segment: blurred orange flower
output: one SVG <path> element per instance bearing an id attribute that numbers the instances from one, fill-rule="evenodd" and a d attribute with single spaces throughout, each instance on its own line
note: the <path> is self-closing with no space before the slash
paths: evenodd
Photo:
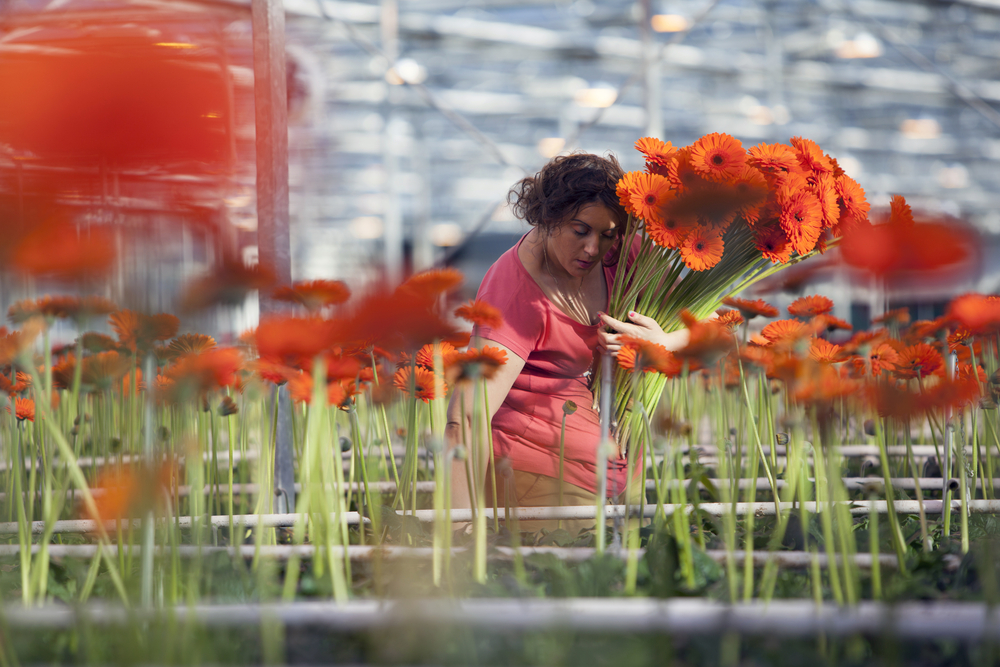
<path id="1" fill-rule="evenodd" d="M 21 238 L 14 251 L 13 266 L 16 270 L 36 276 L 47 276 L 66 281 L 73 282 L 99 277 L 109 270 L 115 258 L 115 239 L 111 230 L 104 227 L 92 227 L 84 234 L 72 223 L 56 218 L 42 223 Z"/>
<path id="2" fill-rule="evenodd" d="M 193 333 L 188 333 L 177 337 L 169 343 L 168 348 L 171 355 L 175 357 L 187 354 L 199 354 L 217 348 L 215 339 L 208 335 Z"/>
<path id="3" fill-rule="evenodd" d="M 974 334 L 992 333 L 1000 329 L 1000 298 L 978 294 L 966 294 L 955 298 L 949 305 L 945 314 L 946 319 L 955 322 L 964 327 Z"/>
<path id="4" fill-rule="evenodd" d="M 470 347 L 466 352 L 454 351 L 450 352 L 444 359 L 444 368 L 449 382 L 453 384 L 478 378 L 490 379 L 494 376 L 497 370 L 507 362 L 507 353 L 498 347 L 484 346 L 479 350 Z"/>
<path id="5" fill-rule="evenodd" d="M 689 330 L 689 339 L 687 345 L 673 353 L 680 359 L 695 360 L 707 366 L 713 365 L 718 358 L 728 353 L 733 347 L 735 342 L 728 329 L 716 320 L 710 320 L 698 321 L 689 311 L 683 310 L 680 314 L 680 319 Z"/>
<path id="6" fill-rule="evenodd" d="M 262 320 L 256 330 L 254 337 L 255 345 L 261 359 L 274 363 L 300 368 L 311 367 L 312 360 L 320 353 L 330 348 L 335 343 L 339 329 L 338 324 L 331 320 L 314 317 L 305 318 L 282 316 L 272 316 Z"/>
<path id="7" fill-rule="evenodd" d="M 212 267 L 208 274 L 190 281 L 184 290 L 180 300 L 182 310 L 187 311 L 202 309 L 212 305 L 233 306 L 242 304 L 248 293 L 254 290 L 267 290 L 273 287 L 275 280 L 274 272 L 269 268 L 260 264 L 246 265 L 240 256 L 226 255 Z"/>
<path id="8" fill-rule="evenodd" d="M 661 345 L 639 338 L 623 335 L 620 337 L 621 345 L 617 357 L 617 362 L 620 367 L 629 370 L 641 370 L 645 372 L 658 372 L 669 378 L 679 376 L 683 369 L 683 362 Z"/>
<path id="9" fill-rule="evenodd" d="M 801 339 L 808 337 L 813 333 L 809 326 L 798 320 L 777 320 L 766 325 L 761 331 L 761 335 L 772 344 L 791 344 L 796 342 Z"/>
<path id="10" fill-rule="evenodd" d="M 731 332 L 736 330 L 741 325 L 745 322 L 745 321 L 739 310 L 732 310 L 720 309 L 717 310 L 718 320 L 720 324 L 728 328 Z"/>
<path id="11" fill-rule="evenodd" d="M 482 300 L 473 300 L 464 305 L 457 308 L 454 312 L 455 316 L 470 322 L 478 327 L 485 328 L 498 328 L 502 326 L 503 322 L 502 315 L 498 309 Z"/>
<path id="12" fill-rule="evenodd" d="M 276 300 L 300 304 L 313 313 L 329 306 L 338 305 L 347 301 L 350 296 L 350 291 L 343 281 L 328 280 L 298 281 L 291 286 L 279 287 L 272 293 L 272 297 Z"/>
<path id="13" fill-rule="evenodd" d="M 840 345 L 833 344 L 821 338 L 815 338 L 811 341 L 809 354 L 812 359 L 819 363 L 836 363 L 844 361 L 847 357 Z"/>
<path id="14" fill-rule="evenodd" d="M 434 368 L 434 343 L 429 343 L 418 350 L 416 357 L 416 364 L 432 369 Z M 450 343 L 442 341 L 440 344 L 440 349 L 442 360 L 451 353 L 456 351 L 455 346 Z"/>
<path id="15" fill-rule="evenodd" d="M 734 297 L 727 297 L 722 300 L 723 305 L 738 309 L 745 319 L 749 320 L 759 316 L 767 318 L 777 317 L 779 313 L 778 309 L 761 299 L 751 300 Z"/>
<path id="16" fill-rule="evenodd" d="M 155 341 L 167 340 L 176 335 L 180 323 L 178 318 L 170 314 L 162 313 L 151 316 L 125 309 L 111 313 L 109 317 L 109 323 L 118 336 L 119 342 L 123 347 L 132 352 L 148 350 Z"/>
<path id="17" fill-rule="evenodd" d="M 35 300 L 23 300 L 12 305 L 8 311 L 8 317 L 12 322 L 21 323 L 32 317 L 38 316 L 48 319 L 63 318 L 82 319 L 89 316 L 98 315 L 105 315 L 115 310 L 115 304 L 102 297 L 46 296 Z"/>
<path id="18" fill-rule="evenodd" d="M 827 297 L 820 295 L 814 295 L 801 297 L 792 302 L 788 307 L 788 313 L 796 317 L 811 318 L 820 315 L 828 314 L 834 308 L 834 303 Z"/>
<path id="19" fill-rule="evenodd" d="M 176 474 L 176 466 L 172 463 L 163 463 L 153 468 L 130 466 L 119 468 L 109 468 L 102 472 L 91 486 L 97 511 L 96 516 L 83 506 L 80 513 L 93 521 L 118 521 L 138 516 L 162 503 L 173 487 L 173 478 Z"/>
<path id="20" fill-rule="evenodd" d="M 398 288 L 401 292 L 414 295 L 420 298 L 430 300 L 435 299 L 441 295 L 453 292 L 463 283 L 464 277 L 461 271 L 448 267 L 423 271 L 412 275 Z"/>

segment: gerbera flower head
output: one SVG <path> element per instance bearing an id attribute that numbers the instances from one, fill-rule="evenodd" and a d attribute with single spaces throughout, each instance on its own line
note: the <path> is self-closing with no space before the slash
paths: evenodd
<path id="1" fill-rule="evenodd" d="M 915 224 L 912 211 L 902 195 L 895 195 L 891 198 L 890 205 L 889 223 L 895 225 L 907 227 L 911 227 Z"/>
<path id="2" fill-rule="evenodd" d="M 695 190 L 705 185 L 706 181 L 691 163 L 692 147 L 686 147 L 678 150 L 668 167 L 667 177 L 674 188 L 681 192 Z"/>
<path id="3" fill-rule="evenodd" d="M 665 168 L 673 158 L 677 150 L 670 142 L 664 142 L 658 138 L 650 137 L 644 137 L 635 142 L 635 148 L 645 156 L 648 169 L 652 164 L 654 167 Z"/>
<path id="4" fill-rule="evenodd" d="M 840 209 L 834 176 L 830 175 L 823 175 L 817 179 L 812 191 L 819 203 L 822 216 L 823 229 L 832 229 L 839 223 L 840 217 Z"/>
<path id="5" fill-rule="evenodd" d="M 815 295 L 798 298 L 788 306 L 788 313 L 796 317 L 810 318 L 831 312 L 834 306 L 833 301 L 823 295 Z"/>
<path id="6" fill-rule="evenodd" d="M 627 181 L 629 204 L 626 208 L 636 217 L 648 222 L 660 218 L 665 205 L 674 197 L 675 193 L 671 190 L 669 181 L 663 176 L 641 172 L 631 172 L 632 177 Z"/>
<path id="7" fill-rule="evenodd" d="M 11 306 L 8 312 L 8 316 L 12 322 L 21 323 L 34 316 L 40 316 L 49 320 L 59 318 L 74 319 L 79 321 L 91 316 L 110 314 L 117 307 L 106 298 L 94 296 L 83 297 L 67 296 L 46 296 L 39 299 L 20 301 Z"/>
<path id="8" fill-rule="evenodd" d="M 812 318 L 811 324 L 817 333 L 825 331 L 830 332 L 837 330 L 851 331 L 853 327 L 850 323 L 840 318 L 827 314 L 822 314 Z"/>
<path id="9" fill-rule="evenodd" d="M 897 376 L 904 379 L 925 378 L 941 370 L 945 364 L 939 351 L 935 347 L 923 342 L 904 347 L 898 354 L 894 369 Z"/>
<path id="10" fill-rule="evenodd" d="M 727 327 L 731 332 L 735 330 L 746 321 L 738 310 L 719 309 L 717 310 L 718 320 L 720 324 Z"/>
<path id="11" fill-rule="evenodd" d="M 356 383 L 352 380 L 335 380 L 327 383 L 326 388 L 327 405 L 344 409 L 349 409 L 358 390 Z M 288 384 L 289 393 L 292 399 L 298 402 L 308 404 L 312 403 L 314 384 L 311 373 L 303 372 L 297 372 L 289 377 Z"/>
<path id="12" fill-rule="evenodd" d="M 871 371 L 873 376 L 878 376 L 884 371 L 894 371 L 899 358 L 899 355 L 894 347 L 886 341 L 873 346 L 869 351 L 868 355 Z"/>
<path id="13" fill-rule="evenodd" d="M 416 354 L 415 363 L 430 369 L 434 369 L 434 343 L 423 345 Z M 442 361 L 450 354 L 456 351 L 455 346 L 448 342 L 444 341 L 439 343 Z"/>
<path id="14" fill-rule="evenodd" d="M 254 340 L 257 351 L 261 359 L 288 366 L 300 368 L 311 367 L 312 360 L 319 354 L 331 347 L 337 338 L 338 326 L 334 321 L 315 317 L 306 317 L 272 316 L 262 320 L 256 329 Z"/>
<path id="15" fill-rule="evenodd" d="M 168 340 L 176 335 L 180 322 L 177 317 L 167 313 L 148 315 L 125 309 L 112 313 L 109 317 L 109 324 L 118 336 L 119 344 L 124 348 L 133 352 L 148 350 L 154 342 Z"/>
<path id="16" fill-rule="evenodd" d="M 235 386 L 237 382 L 237 372 L 243 367 L 243 355 L 237 348 L 214 348 L 201 353 L 185 355 L 179 358 L 175 364 L 168 369 L 165 375 L 174 381 L 178 392 L 186 397 L 200 397 L 209 392 L 222 388 Z"/>
<path id="17" fill-rule="evenodd" d="M 767 318 L 772 318 L 777 317 L 779 313 L 778 309 L 761 299 L 751 300 L 735 297 L 727 297 L 722 300 L 723 305 L 738 309 L 745 319 L 749 320 L 759 316 Z"/>
<path id="18" fill-rule="evenodd" d="M 867 220 L 870 206 L 865 196 L 865 192 L 857 182 L 848 176 L 844 175 L 835 179 L 835 187 L 842 213 L 842 219 L 845 214 L 849 216 L 855 221 L 862 221 Z"/>
<path id="19" fill-rule="evenodd" d="M 113 232 L 108 227 L 94 226 L 85 233 L 79 233 L 75 225 L 62 219 L 52 219 L 42 223 L 23 236 L 14 248 L 12 266 L 17 270 L 35 276 L 46 276 L 69 282 L 82 281 L 100 277 L 106 273 L 114 261 L 116 244 Z"/>
<path id="20" fill-rule="evenodd" d="M 645 230 L 655 245 L 670 249 L 680 247 L 689 232 L 698 224 L 696 219 L 679 216 L 671 212 L 668 205 L 661 217 L 647 220 L 645 224 Z"/>
<path id="21" fill-rule="evenodd" d="M 812 359 L 819 363 L 837 363 L 845 360 L 846 356 L 841 346 L 829 342 L 821 338 L 815 338 L 811 340 L 809 354 Z"/>
<path id="22" fill-rule="evenodd" d="M 14 415 L 18 422 L 31 421 L 35 421 L 35 404 L 32 399 L 22 398 L 14 398 Z M 9 414 L 11 411 L 10 407 L 6 408 Z"/>
<path id="23" fill-rule="evenodd" d="M 811 192 L 805 189 L 793 190 L 784 187 L 779 193 L 780 208 L 779 223 L 796 252 L 800 255 L 804 255 L 813 250 L 823 228 L 822 209 L 818 198 Z"/>
<path id="24" fill-rule="evenodd" d="M 683 362 L 663 346 L 644 339 L 623 335 L 621 339 L 621 347 L 618 353 L 617 362 L 620 367 L 629 370 L 640 370 L 646 372 L 657 372 L 669 377 L 675 377 L 683 371 Z"/>
<path id="25" fill-rule="evenodd" d="M 396 371 L 392 382 L 396 388 L 407 395 L 413 396 L 427 403 L 435 398 L 435 379 L 433 371 L 419 366 L 413 367 L 407 366 Z M 443 382 L 439 378 L 436 382 Z"/>
<path id="26" fill-rule="evenodd" d="M 401 292 L 430 300 L 438 298 L 442 294 L 451 293 L 461 285 L 464 280 L 464 276 L 461 271 L 450 267 L 431 269 L 414 274 L 403 283 L 399 288 Z"/>
<path id="27" fill-rule="evenodd" d="M 503 324 L 503 320 L 501 312 L 496 308 L 485 301 L 477 299 L 469 302 L 457 308 L 454 312 L 455 316 L 470 322 L 479 328 L 484 328 L 493 329 L 500 328 Z"/>
<path id="28" fill-rule="evenodd" d="M 811 140 L 800 137 L 793 137 L 790 141 L 796 152 L 799 163 L 803 170 L 819 174 L 832 174 L 833 170 L 833 166 L 829 159 L 818 145 Z"/>
<path id="29" fill-rule="evenodd" d="M 1000 299 L 979 294 L 972 293 L 958 296 L 949 304 L 945 316 L 948 320 L 958 324 L 975 334 L 991 333 L 1000 329 Z"/>
<path id="30" fill-rule="evenodd" d="M 687 345 L 674 353 L 678 358 L 698 362 L 706 366 L 712 365 L 722 356 L 729 353 L 734 345 L 734 340 L 729 330 L 716 320 L 709 320 L 699 321 L 689 312 L 685 310 L 680 313 L 680 319 L 688 329 L 689 337 Z"/>
<path id="31" fill-rule="evenodd" d="M 808 337 L 812 334 L 812 330 L 804 323 L 798 320 L 777 320 L 768 324 L 762 329 L 761 334 L 771 345 L 786 344 L 793 344 L 799 340 Z"/>
<path id="32" fill-rule="evenodd" d="M 507 355 L 505 351 L 497 347 L 484 345 L 481 349 L 471 348 L 463 352 L 453 351 L 447 355 L 444 362 L 446 375 L 450 383 L 455 384 L 479 378 L 491 379 L 498 369 L 507 363 Z"/>
<path id="33" fill-rule="evenodd" d="M 774 263 L 786 263 L 790 260 L 793 250 L 792 246 L 780 225 L 773 224 L 764 226 L 755 226 L 754 233 L 754 239 L 755 247 L 761 252 L 762 256 Z"/>
<path id="34" fill-rule="evenodd" d="M 189 333 L 179 336 L 171 341 L 167 347 L 171 355 L 175 357 L 187 354 L 201 354 L 217 347 L 215 339 L 207 335 L 195 333 Z"/>
<path id="35" fill-rule="evenodd" d="M 724 249 L 724 242 L 721 234 L 709 228 L 696 227 L 686 236 L 680 246 L 680 254 L 687 267 L 694 271 L 702 271 L 712 268 L 721 261 Z"/>
<path id="36" fill-rule="evenodd" d="M 794 150 L 783 144 L 768 144 L 762 143 L 749 149 L 748 163 L 760 171 L 772 186 L 779 186 L 784 184 L 788 175 L 798 169 L 799 165 L 797 156 Z"/>
<path id="37" fill-rule="evenodd" d="M 290 286 L 278 287 L 272 294 L 273 299 L 302 305 L 310 312 L 316 312 L 326 307 L 337 305 L 346 302 L 349 298 L 351 293 L 345 282 L 333 280 L 299 281 Z"/>
<path id="38" fill-rule="evenodd" d="M 738 176 L 746 163 L 747 155 L 740 141 L 727 134 L 719 133 L 711 133 L 702 137 L 691 146 L 690 162 L 693 168 L 705 177 L 712 181 L 721 182 Z"/>

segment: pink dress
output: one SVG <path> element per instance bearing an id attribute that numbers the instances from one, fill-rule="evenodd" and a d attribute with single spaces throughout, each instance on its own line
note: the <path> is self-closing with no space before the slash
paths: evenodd
<path id="1" fill-rule="evenodd" d="M 516 245 L 501 256 L 485 275 L 476 297 L 501 310 L 505 322 L 498 328 L 480 327 L 475 332 L 478 336 L 504 345 L 525 361 L 524 367 L 492 421 L 495 457 L 509 459 L 514 470 L 559 477 L 559 441 L 564 402 L 571 399 L 579 408 L 566 420 L 564 479 L 572 484 L 596 493 L 596 452 L 600 437 L 600 423 L 588 382 L 598 363 L 597 341 L 598 325 L 584 325 L 571 318 L 550 301 L 523 265 L 517 253 L 524 236 Z M 608 462 L 608 494 L 613 495 L 625 489 L 626 461 L 621 459 Z M 616 266 L 603 266 L 610 300 Z"/>

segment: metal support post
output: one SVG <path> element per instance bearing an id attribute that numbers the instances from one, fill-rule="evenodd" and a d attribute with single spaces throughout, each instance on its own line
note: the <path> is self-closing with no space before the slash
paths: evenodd
<path id="1" fill-rule="evenodd" d="M 291 277 L 289 218 L 288 145 L 284 7 L 281 0 L 252 0 L 255 111 L 256 129 L 258 244 L 260 262 L 272 270 L 279 284 L 290 284 Z M 278 391 L 279 411 L 275 458 L 276 512 L 293 512 L 295 496 L 290 413 L 290 406 L 286 391 Z M 261 318 L 279 311 L 279 305 L 265 294 L 259 297 Z"/>

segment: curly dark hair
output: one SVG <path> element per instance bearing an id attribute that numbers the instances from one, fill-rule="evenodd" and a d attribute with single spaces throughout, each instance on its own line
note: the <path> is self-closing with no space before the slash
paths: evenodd
<path id="1" fill-rule="evenodd" d="M 550 232 L 572 217 L 586 204 L 601 203 L 616 216 L 619 230 L 623 229 L 627 218 L 627 213 L 620 203 L 615 189 L 624 172 L 616 158 L 610 152 L 606 157 L 585 153 L 573 153 L 554 158 L 535 175 L 522 179 L 510 190 L 507 200 L 516 216 L 546 232 Z"/>

